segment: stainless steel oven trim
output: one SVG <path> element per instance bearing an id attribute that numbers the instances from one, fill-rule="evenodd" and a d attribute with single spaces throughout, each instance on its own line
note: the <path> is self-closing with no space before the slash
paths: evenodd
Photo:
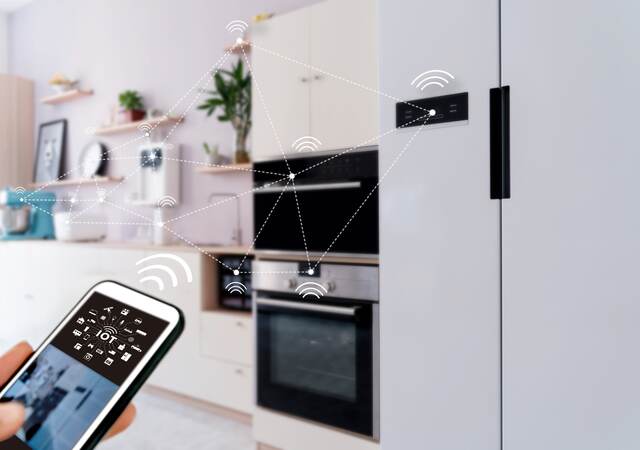
<path id="1" fill-rule="evenodd" d="M 378 145 L 364 145 L 362 146 L 329 150 L 310 152 L 296 153 L 292 153 L 284 155 L 280 154 L 266 155 L 262 157 L 254 158 L 254 163 L 257 162 L 282 161 L 285 159 L 289 160 L 305 158 L 309 158 L 327 156 L 341 156 L 346 154 L 350 154 L 368 151 L 378 151 Z"/>
<path id="2" fill-rule="evenodd" d="M 312 261 L 316 257 L 322 258 L 338 257 L 360 259 L 370 259 L 379 258 L 379 254 L 375 253 L 358 253 L 336 252 L 326 252 L 328 253 L 309 251 L 308 254 Z M 293 258 L 297 258 L 301 256 L 305 257 L 307 253 L 304 251 L 286 250 L 255 249 L 253 254 L 260 256 L 267 256 L 271 255 L 276 256 L 290 256 Z M 283 259 L 284 262 L 288 261 Z"/>
<path id="3" fill-rule="evenodd" d="M 323 183 L 311 184 L 300 184 L 296 185 L 291 189 L 299 192 L 308 191 L 322 191 L 344 189 L 356 189 L 361 187 L 361 182 L 354 181 L 354 182 Z M 287 184 L 285 185 L 262 188 L 258 187 L 254 194 L 279 193 L 287 189 L 290 186 Z"/>
<path id="4" fill-rule="evenodd" d="M 328 313 L 332 314 L 350 316 L 354 316 L 358 307 L 344 307 L 324 305 L 317 304 L 303 303 L 296 301 L 278 300 L 266 299 L 258 297 L 255 304 L 260 305 L 280 307 L 295 310 L 302 310 L 307 311 Z"/>

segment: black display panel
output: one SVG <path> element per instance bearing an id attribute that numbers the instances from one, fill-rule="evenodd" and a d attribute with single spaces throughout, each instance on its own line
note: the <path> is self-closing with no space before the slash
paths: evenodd
<path id="1" fill-rule="evenodd" d="M 426 125 L 431 125 L 456 121 L 468 120 L 468 93 L 465 92 L 456 94 L 398 102 L 396 105 L 396 127 L 403 128 Z"/>

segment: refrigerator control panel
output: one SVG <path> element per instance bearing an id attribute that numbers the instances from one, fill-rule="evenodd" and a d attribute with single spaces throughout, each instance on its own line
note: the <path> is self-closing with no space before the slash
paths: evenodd
<path id="1" fill-rule="evenodd" d="M 420 99 L 396 103 L 396 127 L 403 128 L 425 125 L 430 125 L 449 122 L 468 120 L 468 92 Z"/>

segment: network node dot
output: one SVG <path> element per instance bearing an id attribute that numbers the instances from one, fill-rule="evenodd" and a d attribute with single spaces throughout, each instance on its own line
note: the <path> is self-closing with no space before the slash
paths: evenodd
<path id="1" fill-rule="evenodd" d="M 310 269 L 307 271 L 308 275 L 312 275 L 314 274 L 314 270 L 312 269 Z"/>
<path id="2" fill-rule="evenodd" d="M 430 118 L 431 117 L 436 115 L 436 110 L 434 109 L 430 109 L 428 115 L 429 113 Z"/>
<path id="3" fill-rule="evenodd" d="M 160 228 L 164 226 L 164 223 L 162 222 L 156 222 L 155 225 Z"/>
<path id="4" fill-rule="evenodd" d="M 236 40 L 236 44 L 240 45 L 241 44 L 243 43 L 243 39 L 240 37 L 239 36 Z"/>
<path id="5" fill-rule="evenodd" d="M 150 135 L 149 131 L 148 133 L 147 131 L 145 134 L 146 137 L 149 137 Z"/>
<path id="6" fill-rule="evenodd" d="M 289 179 L 291 179 L 291 180 L 295 179 L 295 175 L 296 176 L 294 173 L 290 173 L 289 175 Z"/>
<path id="7" fill-rule="evenodd" d="M 238 271 L 237 269 L 233 271 L 233 274 L 236 276 L 240 275 L 239 274 L 239 269 Z"/>

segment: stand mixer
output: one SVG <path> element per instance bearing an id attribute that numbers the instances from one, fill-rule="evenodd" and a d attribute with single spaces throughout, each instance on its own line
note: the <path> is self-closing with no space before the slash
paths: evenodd
<path id="1" fill-rule="evenodd" d="M 43 191 L 30 191 L 16 192 L 10 189 L 0 190 L 0 240 L 52 239 L 55 237 L 53 223 L 52 210 L 57 198 L 54 193 Z"/>

